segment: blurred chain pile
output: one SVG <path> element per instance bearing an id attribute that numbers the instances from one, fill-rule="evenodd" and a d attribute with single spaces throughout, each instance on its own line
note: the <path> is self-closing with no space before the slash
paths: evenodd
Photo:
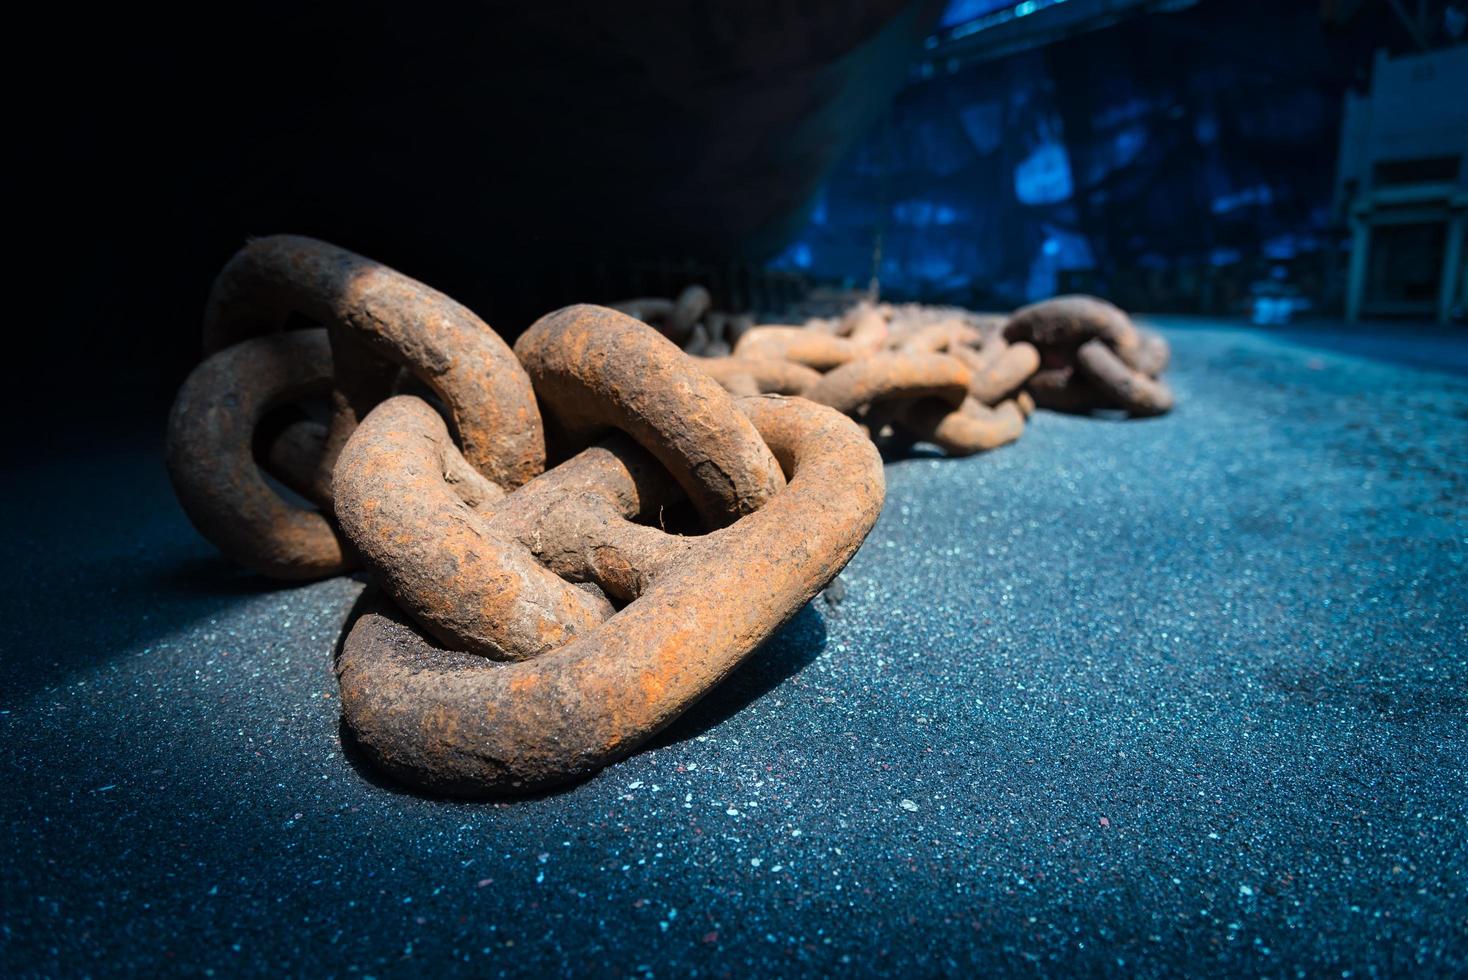
<path id="1" fill-rule="evenodd" d="M 834 316 L 811 316 L 801 325 L 754 325 L 708 311 L 707 291 L 692 285 L 676 301 L 644 299 L 614 305 L 647 321 L 694 356 L 702 369 L 732 393 L 798 395 L 837 409 L 858 421 L 877 442 L 931 442 L 952 455 L 970 455 L 1015 441 L 1036 406 L 1072 413 L 1120 412 L 1133 417 L 1159 416 L 1173 408 L 1173 393 L 1159 378 L 1171 355 L 1161 335 L 1138 326 L 1116 306 L 1088 295 L 1059 297 L 1024 307 L 1007 316 L 940 307 L 860 303 Z"/>
<path id="2" fill-rule="evenodd" d="M 1166 345 L 1099 300 L 1067 298 L 994 318 L 953 310 L 866 305 L 800 326 L 766 326 L 711 310 L 707 291 L 694 286 L 675 299 L 568 307 L 541 318 L 510 347 L 474 313 L 421 283 L 368 259 L 313 239 L 279 236 L 253 241 L 233 257 L 214 282 L 203 327 L 206 357 L 181 388 L 168 421 L 167 464 L 175 492 L 194 526 L 232 560 L 269 577 L 302 581 L 364 570 L 374 583 L 350 615 L 335 662 L 345 726 L 374 764 L 407 783 L 435 792 L 471 796 L 526 792 L 585 776 L 635 749 L 705 694 L 838 574 L 875 524 L 885 494 L 881 460 L 869 437 L 929 440 L 958 455 L 1014 440 L 1036 403 L 1152 414 L 1171 404 L 1156 375 L 1166 363 Z"/>

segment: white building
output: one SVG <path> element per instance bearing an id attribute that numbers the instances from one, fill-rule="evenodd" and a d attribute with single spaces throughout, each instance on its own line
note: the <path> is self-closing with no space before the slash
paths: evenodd
<path id="1" fill-rule="evenodd" d="M 1379 52 L 1374 65 L 1371 91 L 1363 96 L 1347 95 L 1336 186 L 1337 208 L 1350 221 L 1353 237 L 1347 297 L 1347 319 L 1378 316 L 1431 316 L 1445 323 L 1455 310 L 1468 310 L 1468 255 L 1464 243 L 1468 214 L 1468 46 L 1459 46 L 1392 59 Z"/>

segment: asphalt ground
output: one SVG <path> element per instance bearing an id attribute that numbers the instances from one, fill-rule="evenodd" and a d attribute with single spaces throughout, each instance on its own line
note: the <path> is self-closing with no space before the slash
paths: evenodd
<path id="1" fill-rule="evenodd" d="M 1017 445 L 964 461 L 916 455 L 889 463 L 887 509 L 834 593 L 821 598 L 650 748 L 567 791 L 510 803 L 449 802 L 413 796 L 376 777 L 342 741 L 330 661 L 340 627 L 362 586 L 351 578 L 282 589 L 235 571 L 193 532 L 170 496 L 156 433 L 57 440 L 45 457 L 11 462 L 4 483 L 0 682 L 0 972 L 10 975 L 239 974 L 386 976 L 454 972 L 539 975 L 1062 974 L 1462 975 L 1468 968 L 1468 523 L 1468 334 L 1305 328 L 1273 333 L 1219 322 L 1165 319 L 1181 408 L 1162 420 L 1131 422 L 1039 415 Z"/>

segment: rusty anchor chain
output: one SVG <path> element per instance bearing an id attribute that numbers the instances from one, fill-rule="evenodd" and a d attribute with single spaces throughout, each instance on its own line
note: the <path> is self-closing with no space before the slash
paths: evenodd
<path id="1" fill-rule="evenodd" d="M 634 750 L 705 694 L 837 575 L 875 525 L 886 491 L 876 442 L 928 440 L 955 456 L 984 451 L 1017 440 L 1034 406 L 1156 414 L 1171 407 L 1171 392 L 1157 379 L 1169 359 L 1165 342 L 1101 300 L 1070 296 L 1001 316 L 866 303 L 801 325 L 768 325 L 713 309 L 708 290 L 691 286 L 676 298 L 566 307 L 539 319 L 510 348 L 486 323 L 448 297 L 382 264 L 314 239 L 277 235 L 248 243 L 220 272 L 205 310 L 204 359 L 181 387 L 168 421 L 168 473 L 187 516 L 226 556 L 266 576 L 307 581 L 362 567 L 374 581 L 349 619 L 336 663 L 344 722 L 370 760 L 401 781 L 431 792 L 473 797 L 523 793 L 584 777 Z"/>
<path id="2" fill-rule="evenodd" d="M 1092 296 L 1063 296 L 1025 307 L 1008 316 L 911 306 L 859 303 L 836 317 L 812 317 L 803 324 L 758 325 L 744 331 L 728 357 L 698 357 L 698 366 L 733 394 L 772 392 L 805 397 L 854 417 L 877 442 L 929 442 L 955 457 L 986 451 L 1016 441 L 1036 406 L 1081 414 L 1115 410 L 1136 418 L 1163 414 L 1171 409 L 1174 395 L 1160 377 L 1171 355 L 1164 338 L 1137 325 L 1119 308 Z"/>
<path id="3" fill-rule="evenodd" d="M 1113 305 L 1091 296 L 1064 296 L 1016 310 L 1002 330 L 1009 341 L 1029 341 L 1042 352 L 1041 367 L 1027 385 L 1038 406 L 1069 412 L 1087 412 L 1112 408 L 1139 418 L 1164 414 L 1172 409 L 1175 400 L 1169 386 L 1157 379 L 1170 360 L 1169 346 L 1158 334 L 1136 327 L 1125 313 Z"/>
<path id="4" fill-rule="evenodd" d="M 175 492 L 195 527 L 229 557 L 261 573 L 283 579 L 311 579 L 346 571 L 355 565 L 350 543 L 342 539 L 330 518 L 331 475 L 337 455 L 362 417 L 393 391 L 404 368 L 446 406 L 471 468 L 508 488 L 521 485 L 545 467 L 544 437 L 532 386 L 508 346 L 475 315 L 446 296 L 387 267 L 326 243 L 294 236 L 277 236 L 253 241 L 231 259 L 214 282 L 206 312 L 203 340 L 208 357 L 185 383 L 172 408 L 167 431 L 167 464 Z M 315 390 L 330 396 L 330 422 L 324 425 L 305 421 L 287 430 L 294 452 L 270 451 L 265 471 L 291 488 L 310 487 L 314 512 L 289 505 L 268 485 L 250 456 L 253 434 L 268 413 Z M 293 315 L 323 325 L 306 338 L 283 329 Z"/>

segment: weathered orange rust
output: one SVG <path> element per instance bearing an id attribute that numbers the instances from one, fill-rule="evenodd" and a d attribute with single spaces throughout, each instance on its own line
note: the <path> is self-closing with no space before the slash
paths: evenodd
<path id="1" fill-rule="evenodd" d="M 551 421 L 572 448 L 585 447 L 613 428 L 626 432 L 658 458 L 680 483 L 708 527 L 719 527 L 755 510 L 776 494 L 785 481 L 779 466 L 746 418 L 733 410 L 729 394 L 667 339 L 628 316 L 604 307 L 577 304 L 542 317 L 517 340 L 515 348 Z"/>
<path id="2" fill-rule="evenodd" d="M 429 632 L 451 646 L 501 659 L 522 659 L 551 650 L 607 618 L 612 610 L 606 598 L 572 587 L 536 561 L 528 550 L 494 531 L 489 522 L 494 502 L 504 497 L 504 490 L 478 475 L 464 460 L 437 411 L 413 396 L 400 396 L 382 403 L 366 417 L 341 452 L 335 471 L 336 515 L 379 583 Z"/>
<path id="3" fill-rule="evenodd" d="M 898 417 L 898 424 L 914 439 L 935 444 L 951 456 L 964 456 L 991 450 L 1016 441 L 1023 433 L 1025 417 L 1015 400 L 1005 401 L 992 408 L 969 396 L 956 412 L 940 401 L 924 400 L 906 405 Z"/>
<path id="4" fill-rule="evenodd" d="M 633 594 L 626 608 L 549 653 L 515 663 L 499 663 L 443 648 L 426 639 L 387 603 L 366 609 L 352 622 L 337 663 L 344 721 L 371 761 L 394 777 L 430 792 L 476 797 L 523 793 L 580 778 L 631 752 L 703 696 L 831 580 L 853 555 L 879 515 L 884 492 L 881 462 L 874 448 L 849 419 L 802 399 L 767 396 L 737 403 L 789 474 L 789 484 L 730 527 L 700 536 L 678 539 L 627 521 L 641 505 L 636 449 L 624 444 L 569 463 L 579 475 L 560 476 L 561 466 L 545 476 L 546 497 L 577 494 L 552 484 L 561 479 L 609 505 L 605 520 L 556 523 L 560 552 L 592 556 L 630 534 L 651 565 L 637 573 L 585 571 L 609 590 L 615 578 Z M 563 340 L 582 351 L 587 338 L 568 332 Z M 535 491 L 538 480 L 507 499 Z M 537 520 L 523 515 L 525 533 Z"/>
<path id="5" fill-rule="evenodd" d="M 307 579 L 340 571 L 361 559 L 401 610 L 378 595 L 355 617 L 338 658 L 345 721 L 372 760 L 409 783 L 434 791 L 475 796 L 529 791 L 586 775 L 633 749 L 700 697 L 839 571 L 872 527 L 884 496 L 880 462 L 852 415 L 873 433 L 930 441 L 955 456 L 991 449 L 1017 439 L 1036 403 L 1074 412 L 1110 408 L 1147 416 L 1169 410 L 1173 393 L 1155 378 L 1168 364 L 1168 344 L 1104 301 L 1070 296 L 1022 309 L 1006 321 L 953 309 L 864 303 L 802 327 L 752 327 L 749 317 L 710 312 L 707 291 L 692 286 L 674 300 L 630 301 L 657 329 L 603 307 L 571 306 L 541 319 L 518 342 L 515 355 L 472 312 L 393 270 L 321 242 L 284 236 L 251 243 L 224 268 L 211 296 L 204 337 L 213 354 L 184 384 L 170 420 L 168 467 L 189 517 L 228 554 L 269 575 Z M 678 536 L 660 528 L 667 510 L 679 527 L 687 496 L 712 532 Z M 569 459 L 545 473 L 545 423 Z M 327 393 L 334 402 L 329 428 L 300 406 Z M 735 357 L 687 358 L 667 337 L 700 351 L 728 353 L 725 337 L 740 344 Z M 317 505 L 300 509 L 275 494 L 266 473 Z M 725 391 L 802 393 L 805 398 L 733 398 Z M 280 332 L 302 317 L 326 328 Z"/>
<path id="6" fill-rule="evenodd" d="M 867 304 L 861 304 L 848 311 L 841 319 L 838 329 L 839 334 L 849 340 L 857 349 L 868 352 L 876 352 L 884 346 L 890 331 L 887 318 L 874 306 Z"/>
<path id="7" fill-rule="evenodd" d="M 969 393 L 979 403 L 986 406 L 995 405 L 1013 396 L 1040 366 L 1040 355 L 1034 346 L 1023 341 L 1007 344 L 1001 340 L 987 345 L 981 352 L 961 345 L 950 351 L 971 370 Z"/>
<path id="8" fill-rule="evenodd" d="M 507 345 L 475 314 L 443 294 L 384 265 L 329 244 L 304 237 L 283 235 L 254 240 L 234 255 L 215 280 L 206 311 L 204 337 L 205 350 L 216 351 L 244 339 L 279 332 L 294 313 L 325 326 L 330 334 L 336 386 L 333 416 L 326 449 L 329 464 L 363 415 L 391 393 L 400 368 L 407 368 L 445 404 L 470 465 L 504 487 L 518 487 L 545 468 L 544 436 L 532 386 Z"/>
<path id="9" fill-rule="evenodd" d="M 760 394 L 801 395 L 821 379 L 821 373 L 795 362 L 770 358 L 730 357 L 697 357 L 693 360 L 698 367 L 732 393 L 745 395 Z"/>
<path id="10" fill-rule="evenodd" d="M 849 363 L 828 373 L 815 385 L 806 391 L 805 397 L 848 414 L 877 402 L 936 397 L 956 409 L 967 395 L 971 374 L 961 362 L 949 355 L 882 353 Z"/>
<path id="11" fill-rule="evenodd" d="M 176 397 L 167 425 L 166 458 L 170 480 L 187 516 L 200 533 L 231 559 L 266 576 L 291 580 L 306 580 L 338 574 L 354 566 L 352 551 L 330 520 L 330 499 L 318 500 L 323 510 L 309 510 L 287 503 L 269 486 L 256 461 L 253 448 L 257 428 L 271 410 L 306 397 L 325 395 L 331 387 L 332 364 L 326 331 L 315 329 L 249 339 L 215 353 L 192 371 Z M 297 488 L 324 487 L 313 474 L 309 459 L 301 459 L 295 441 L 287 441 L 278 460 L 290 466 Z"/>
<path id="12" fill-rule="evenodd" d="M 925 325 L 902 336 L 895 348 L 906 353 L 955 353 L 959 348 L 967 349 L 981 343 L 984 337 L 979 330 L 959 320 L 953 319 Z"/>
<path id="13" fill-rule="evenodd" d="M 1068 349 L 1073 350 L 1089 340 L 1100 339 L 1117 351 L 1134 350 L 1139 344 L 1137 332 L 1129 317 L 1113 304 L 1092 296 L 1072 295 L 1057 297 L 1032 304 L 1015 311 L 1004 327 L 1003 336 L 1011 343 L 1022 341 L 1030 343 L 1043 352 L 1048 348 Z"/>
<path id="14" fill-rule="evenodd" d="M 869 355 L 876 349 L 870 338 L 876 329 L 875 320 L 868 316 L 865 321 L 863 338 L 837 336 L 796 326 L 774 325 L 756 326 L 746 331 L 735 344 L 734 356 L 744 358 L 771 358 L 792 361 L 820 371 L 826 371 Z"/>
<path id="15" fill-rule="evenodd" d="M 953 355 L 888 352 L 850 363 L 828 373 L 805 396 L 854 416 L 859 414 L 869 437 L 879 439 L 890 424 L 894 425 L 910 438 L 933 443 L 953 456 L 984 452 L 1015 441 L 1023 432 L 1025 414 L 1012 398 L 992 408 L 969 393 L 975 384 L 970 371 Z M 1030 345 L 1023 345 L 1032 360 L 1036 356 Z"/>

